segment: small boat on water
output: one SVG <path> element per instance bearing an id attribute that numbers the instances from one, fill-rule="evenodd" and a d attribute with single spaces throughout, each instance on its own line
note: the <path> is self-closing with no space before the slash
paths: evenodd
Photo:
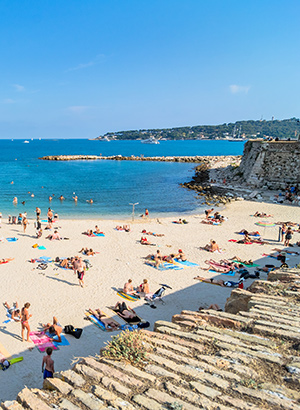
<path id="1" fill-rule="evenodd" d="M 26 140 L 22 143 L 30 143 L 28 142 L 30 141 Z"/>
<path id="2" fill-rule="evenodd" d="M 153 136 L 151 136 L 147 139 L 141 140 L 141 143 L 148 144 L 160 144 L 159 140 Z"/>
<path id="3" fill-rule="evenodd" d="M 98 141 L 108 142 L 112 141 L 106 136 L 102 136 L 104 137 L 98 139 Z"/>

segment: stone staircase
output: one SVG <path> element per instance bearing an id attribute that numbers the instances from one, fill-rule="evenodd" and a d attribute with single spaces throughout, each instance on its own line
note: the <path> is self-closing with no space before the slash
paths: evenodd
<path id="1" fill-rule="evenodd" d="M 54 379 L 46 379 L 43 390 L 25 388 L 19 393 L 16 401 L 1 403 L 2 408 L 6 410 L 19 410 L 23 409 L 40 410 L 58 409 L 69 410 L 96 410 L 107 409 L 130 410 L 136 409 L 151 410 L 173 409 L 192 410 L 200 409 L 215 410 L 227 410 L 231 409 L 246 410 L 268 409 L 277 410 L 300 410 L 300 299 L 297 290 L 299 279 L 296 271 L 293 280 L 282 282 L 273 274 L 273 282 L 259 281 L 254 282 L 249 291 L 239 289 L 233 290 L 226 306 L 226 311 L 204 310 L 200 312 L 184 311 L 172 317 L 172 322 L 157 321 L 153 332 L 145 330 L 140 331 L 148 358 L 140 368 L 124 362 L 109 359 L 103 356 L 82 358 L 72 369 L 55 374 Z M 233 306 L 243 306 L 244 309 L 232 314 Z"/>

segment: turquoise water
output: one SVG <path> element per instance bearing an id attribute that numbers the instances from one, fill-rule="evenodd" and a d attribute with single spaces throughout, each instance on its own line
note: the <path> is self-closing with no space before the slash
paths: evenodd
<path id="1" fill-rule="evenodd" d="M 129 203 L 140 202 L 136 207 L 136 215 L 142 214 L 147 206 L 152 216 L 170 213 L 174 214 L 191 213 L 199 207 L 199 202 L 195 197 L 194 193 L 180 187 L 179 183 L 190 181 L 195 164 L 122 161 L 72 161 L 64 162 L 42 161 L 37 158 L 46 155 L 78 154 L 111 155 L 143 155 L 147 156 L 164 155 L 242 155 L 244 142 L 212 141 L 162 141 L 159 145 L 143 144 L 139 141 L 116 141 L 106 142 L 83 140 L 30 140 L 28 144 L 21 140 L 0 140 L 0 185 L 1 189 L 0 210 L 4 217 L 26 211 L 30 218 L 34 216 L 35 207 L 39 205 L 44 216 L 49 205 L 49 196 L 54 195 L 50 207 L 63 218 L 95 218 L 124 217 L 130 215 L 132 208 Z M 75 195 L 79 196 L 77 205 L 71 198 Z M 13 206 L 12 199 L 18 197 L 18 204 Z M 58 198 L 61 194 L 66 198 L 62 203 Z M 94 203 L 90 204 L 85 201 L 92 198 Z M 25 200 L 25 205 L 20 204 Z"/>

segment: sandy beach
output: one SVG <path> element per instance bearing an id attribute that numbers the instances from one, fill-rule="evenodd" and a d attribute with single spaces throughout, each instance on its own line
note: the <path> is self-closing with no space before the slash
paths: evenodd
<path id="1" fill-rule="evenodd" d="M 2 238 L 15 237 L 19 240 L 10 243 L 5 239 L 0 244 L 1 258 L 15 258 L 10 263 L 0 265 L 1 283 L 1 303 L 7 301 L 10 305 L 17 300 L 21 308 L 25 302 L 30 302 L 30 326 L 33 331 L 40 329 L 41 323 L 49 322 L 55 314 L 62 326 L 71 324 L 75 327 L 83 328 L 83 334 L 79 340 L 67 335 L 70 345 L 61 347 L 53 353 L 56 372 L 70 368 L 79 357 L 97 354 L 106 341 L 115 333 L 102 331 L 90 322 L 84 319 L 86 308 L 99 308 L 110 314 L 108 307 L 123 299 L 117 296 L 116 289 L 121 287 L 131 277 L 135 286 L 139 285 L 145 277 L 149 280 L 151 293 L 159 288 L 161 283 L 170 285 L 173 290 L 167 290 L 164 298 L 165 304 L 158 303 L 156 309 L 152 309 L 142 300 L 128 304 L 144 319 L 150 322 L 152 327 L 156 320 L 171 320 L 171 316 L 183 310 L 198 310 L 199 306 L 207 307 L 212 303 L 218 303 L 222 309 L 232 289 L 199 282 L 193 278 L 198 275 L 210 278 L 238 281 L 239 275 L 229 277 L 202 270 L 201 267 L 207 267 L 205 260 L 212 258 L 217 261 L 237 256 L 246 260 L 251 259 L 262 267 L 266 264 L 280 265 L 279 261 L 262 256 L 276 247 L 283 248 L 282 243 L 278 243 L 278 226 L 263 228 L 254 224 L 262 219 L 251 216 L 257 211 L 274 215 L 266 220 L 271 222 L 290 221 L 300 223 L 300 207 L 242 201 L 236 201 L 220 212 L 229 219 L 219 226 L 207 225 L 201 223 L 205 215 L 192 215 L 186 218 L 189 223 L 184 225 L 171 223 L 175 218 L 167 218 L 151 219 L 151 208 L 149 220 L 138 218 L 134 222 L 113 220 L 59 220 L 56 224 L 61 235 L 70 239 L 59 241 L 50 241 L 45 238 L 49 231 L 44 231 L 42 238 L 36 240 L 33 220 L 29 225 L 24 235 L 22 225 L 11 225 L 3 218 L 0 234 Z M 23 387 L 41 387 L 43 382 L 41 368 L 43 354 L 32 343 L 21 342 L 21 323 L 1 323 L 7 319 L 5 308 L 0 308 L 0 352 L 9 354 L 14 357 L 23 356 L 24 361 L 11 366 L 6 372 L 0 372 L 0 401 L 14 399 Z M 36 269 L 37 263 L 30 263 L 31 259 L 46 256 L 53 259 L 78 255 L 78 251 L 85 246 L 99 253 L 88 258 L 93 266 L 86 272 L 85 281 L 86 287 L 81 288 L 73 271 L 60 269 L 52 262 L 45 271 Z M 158 270 L 145 264 L 145 256 L 159 249 L 163 255 L 177 253 L 180 248 L 184 251 L 189 261 L 197 263 L 199 267 L 187 267 L 181 270 Z M 246 245 L 227 241 L 231 239 L 242 239 L 235 233 L 243 229 L 259 231 L 268 244 L 262 245 L 258 244 Z M 148 236 L 149 240 L 157 246 L 144 246 L 139 243 L 142 229 L 164 235 L 160 237 Z M 216 240 L 222 250 L 221 254 L 211 253 L 198 249 L 207 244 L 211 238 Z M 88 229 L 93 229 L 96 224 L 105 233 L 105 237 L 88 237 L 81 234 Z M 131 233 L 119 232 L 114 229 L 118 224 L 131 223 Z M 289 256 L 288 265 L 293 266 L 300 261 L 300 256 Z M 300 240 L 300 233 L 294 233 L 291 243 Z M 47 249 L 41 250 L 31 247 L 37 243 Z M 245 282 L 245 287 L 249 286 L 253 281 L 249 279 Z M 262 273 L 260 279 L 265 279 L 268 274 Z M 300 248 L 294 248 L 297 252 Z"/>

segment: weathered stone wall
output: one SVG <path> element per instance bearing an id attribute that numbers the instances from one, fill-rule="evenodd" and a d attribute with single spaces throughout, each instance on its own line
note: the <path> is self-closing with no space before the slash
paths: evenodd
<path id="1" fill-rule="evenodd" d="M 259 140 L 250 140 L 245 145 L 244 152 L 240 166 L 238 170 L 244 181 L 250 185 L 256 187 L 261 187 L 266 186 L 271 189 L 277 189 L 284 188 L 287 183 L 300 183 L 300 176 L 299 172 L 300 164 L 300 142 L 296 141 L 273 141 L 271 142 Z"/>

